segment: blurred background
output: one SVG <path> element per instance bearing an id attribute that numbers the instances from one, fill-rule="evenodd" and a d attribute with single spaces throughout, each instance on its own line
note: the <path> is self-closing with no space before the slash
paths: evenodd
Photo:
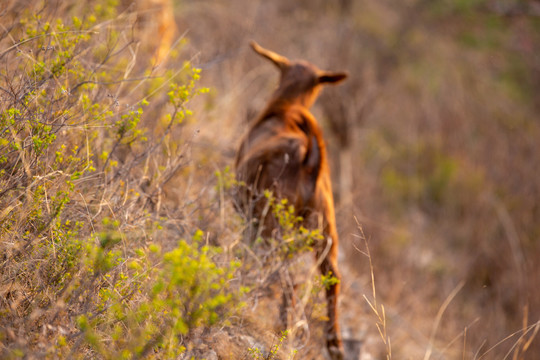
<path id="1" fill-rule="evenodd" d="M 540 1 L 526 0 L 270 0 L 156 0 L 50 1 L 10 0 L 0 3 L 2 37 L 4 63 L 0 62 L 3 96 L 24 109 L 23 95 L 31 85 L 38 59 L 55 61 L 60 45 L 48 46 L 49 37 L 39 37 L 18 18 L 34 19 L 38 24 L 63 16 L 78 29 L 92 5 L 101 22 L 88 28 L 95 35 L 90 53 L 82 39 L 75 58 L 88 72 L 69 67 L 58 81 L 52 72 L 43 81 L 57 92 L 44 93 L 61 109 L 81 101 L 75 90 L 88 79 L 76 80 L 76 75 L 100 79 L 99 86 L 80 92 L 93 95 L 73 112 L 97 129 L 92 144 L 93 159 L 103 179 L 81 188 L 79 198 L 71 199 L 65 217 L 86 221 L 83 234 L 91 240 L 101 216 L 114 216 L 131 242 L 125 246 L 125 253 L 153 241 L 170 251 L 179 238 L 189 237 L 199 228 L 207 234 L 206 242 L 226 247 L 225 255 L 242 238 L 240 221 L 215 174 L 233 166 L 235 151 L 249 121 L 261 111 L 278 83 L 278 71 L 249 48 L 250 40 L 292 59 L 305 59 L 325 70 L 348 71 L 349 77 L 342 85 L 327 87 L 311 110 L 323 128 L 329 150 L 340 239 L 340 267 L 342 274 L 341 321 L 344 338 L 362 346 L 362 359 L 539 359 L 540 350 L 540 179 Z M 148 129 L 141 144 L 120 143 L 117 119 L 149 98 L 140 123 Z M 24 328 L 14 321 L 4 338 L 23 349 L 32 349 L 20 334 L 35 332 L 48 342 L 49 333 L 34 325 L 31 311 L 27 311 Z M 147 234 L 146 226 L 132 227 L 146 219 L 163 221 L 165 231 Z M 216 351 L 248 333 L 242 327 L 233 337 L 213 338 Z M 199 84 L 210 89 L 208 93 L 190 94 L 199 75 L 186 60 L 201 70 Z M 21 205 L 16 222 L 25 235 L 28 209 Z M 74 310 L 86 299 L 90 313 L 94 300 L 89 296 L 70 296 Z M 70 137 L 59 131 L 57 148 L 65 138 L 84 149 L 84 137 Z M 34 260 L 44 256 L 31 254 L 24 274 L 36 274 Z M 320 346 L 314 346 L 304 358 L 324 359 Z M 175 126 L 167 114 L 177 95 L 174 114 L 182 116 Z M 128 187 L 137 194 L 129 204 L 120 190 Z M 103 109 L 103 119 L 85 108 L 91 103 Z M 100 206 L 90 219 L 85 198 Z M 20 319 L 15 307 L 4 307 L 2 313 Z M 13 275 L 1 274 L 11 282 L 23 271 L 13 265 Z M 29 293 L 47 293 L 28 280 Z M 195 332 L 192 343 L 206 345 L 203 335 Z M 12 185 L 24 195 L 24 183 Z M 7 205 L 19 201 L 8 193 Z M 253 323 L 265 321 L 262 310 Z M 172 78 L 183 86 L 166 86 Z M 247 341 L 237 346 L 246 354 Z M 33 110 L 38 113 L 42 105 L 36 101 Z M 4 257 L 16 265 L 17 256 Z M 82 334 L 70 319 L 74 333 Z M 73 55 L 63 55 L 69 65 Z M 108 172 L 107 165 L 121 169 Z M 23 243 L 15 235 L 13 244 Z M 3 243 L 7 255 L 10 242 Z"/>
<path id="2" fill-rule="evenodd" d="M 371 256 L 378 304 L 385 304 L 387 329 L 394 359 L 419 359 L 430 349 L 432 358 L 503 358 L 508 354 L 533 359 L 540 351 L 538 339 L 529 344 L 540 316 L 540 115 L 540 1 L 485 0 L 457 1 L 315 0 L 306 1 L 186 0 L 174 2 L 174 11 L 178 32 L 188 40 L 187 51 L 202 71 L 202 82 L 212 90 L 196 112 L 201 133 L 195 146 L 221 166 L 232 165 L 234 152 L 248 121 L 260 111 L 279 81 L 277 71 L 248 48 L 250 39 L 289 58 L 307 60 L 326 70 L 347 70 L 351 78 L 337 87 L 327 87 L 312 111 L 322 125 L 331 155 L 331 164 L 341 242 L 341 265 L 343 274 L 342 323 L 348 337 L 363 340 L 364 351 L 380 359 L 388 354 L 376 328 L 378 319 L 362 296 L 373 298 L 369 257 L 365 256 L 367 242 Z"/>

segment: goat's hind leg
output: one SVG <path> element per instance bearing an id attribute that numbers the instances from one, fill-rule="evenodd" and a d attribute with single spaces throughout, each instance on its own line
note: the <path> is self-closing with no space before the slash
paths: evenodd
<path id="1" fill-rule="evenodd" d="M 338 298 L 340 290 L 340 283 L 341 277 L 337 265 L 337 248 L 336 244 L 332 244 L 328 254 L 322 259 L 319 258 L 320 264 L 320 271 L 323 276 L 332 276 L 336 281 L 329 281 L 325 289 L 326 293 L 328 320 L 325 333 L 326 335 L 326 343 L 328 351 L 332 360 L 342 360 L 344 356 L 342 342 L 340 334 L 338 314 Z"/>

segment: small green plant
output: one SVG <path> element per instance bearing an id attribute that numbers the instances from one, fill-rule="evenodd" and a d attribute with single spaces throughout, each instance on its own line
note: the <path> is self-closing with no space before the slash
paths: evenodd
<path id="1" fill-rule="evenodd" d="M 293 257 L 295 254 L 306 251 L 311 251 L 316 243 L 323 240 L 323 236 L 319 229 L 309 229 L 304 226 L 304 218 L 296 214 L 294 206 L 288 203 L 288 199 L 277 199 L 270 190 L 266 190 L 264 194 L 273 215 L 279 225 L 281 239 L 279 239 L 281 251 L 287 257 Z"/>
<path id="2" fill-rule="evenodd" d="M 118 271 L 111 271 L 114 266 L 118 266 L 123 260 L 116 252 L 103 250 L 103 247 L 93 248 L 94 254 L 92 261 L 94 271 L 100 271 L 114 286 L 102 287 L 99 292 L 97 314 L 88 313 L 78 316 L 77 321 L 81 334 L 94 351 L 106 359 L 131 358 L 151 358 L 156 351 L 163 354 L 166 358 L 177 358 L 190 343 L 190 333 L 197 328 L 214 326 L 218 323 L 225 324 L 230 315 L 234 314 L 243 305 L 239 298 L 242 293 L 242 289 L 234 290 L 229 286 L 239 263 L 234 261 L 226 265 L 217 264 L 214 258 L 222 251 L 218 248 L 202 245 L 202 232 L 197 231 L 190 242 L 181 240 L 176 248 L 164 254 L 159 246 L 153 245 L 136 250 L 136 255 Z"/>
<path id="3" fill-rule="evenodd" d="M 248 348 L 248 353 L 251 358 L 255 360 L 274 360 L 281 359 L 279 352 L 282 347 L 283 343 L 289 335 L 289 331 L 283 331 L 277 342 L 278 343 L 273 344 L 267 354 L 265 354 L 258 347 Z M 288 359 L 293 359 L 297 352 L 297 350 L 292 350 L 290 356 L 289 354 Z"/>

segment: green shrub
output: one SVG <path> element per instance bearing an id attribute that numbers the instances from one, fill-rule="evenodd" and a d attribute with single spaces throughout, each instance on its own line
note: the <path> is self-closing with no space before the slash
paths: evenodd
<path id="1" fill-rule="evenodd" d="M 59 8 L 49 8 L 47 3 L 29 5 L 22 15 L 14 15 L 13 26 L 0 36 L 2 68 L 0 72 L 0 260 L 0 280 L 2 284 L 0 308 L 0 358 L 14 358 L 32 356 L 36 358 L 175 358 L 191 345 L 191 331 L 222 323 L 241 306 L 241 289 L 231 285 L 238 262 L 223 261 L 219 248 L 202 245 L 202 232 L 191 229 L 194 237 L 165 252 L 153 239 L 178 237 L 164 229 L 165 217 L 156 210 L 155 198 L 164 183 L 177 173 L 178 166 L 172 163 L 170 148 L 187 142 L 179 134 L 191 112 L 186 105 L 193 97 L 207 91 L 196 86 L 201 72 L 186 61 L 179 71 L 158 74 L 131 66 L 136 42 L 125 31 L 133 26 L 126 17 L 116 16 L 116 1 L 97 1 L 83 4 L 73 1 Z M 163 124 L 152 119 L 165 119 Z"/>

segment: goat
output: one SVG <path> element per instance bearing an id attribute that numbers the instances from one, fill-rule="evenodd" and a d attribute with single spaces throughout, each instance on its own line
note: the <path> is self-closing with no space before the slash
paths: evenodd
<path id="1" fill-rule="evenodd" d="M 237 181 L 242 184 L 236 194 L 236 206 L 252 221 L 257 222 L 258 232 L 264 237 L 269 237 L 279 225 L 277 221 L 267 209 L 267 200 L 263 195 L 266 190 L 271 190 L 277 199 L 287 199 L 288 203 L 294 205 L 295 213 L 303 218 L 303 224 L 307 229 L 321 229 L 324 240 L 314 246 L 320 270 L 323 275 L 331 274 L 338 279 L 337 283 L 329 286 L 326 290 L 328 321 L 326 328 L 326 345 L 332 359 L 343 359 L 342 341 L 339 333 L 337 304 L 340 287 L 338 265 L 338 237 L 336 225 L 330 173 L 323 134 L 315 118 L 309 111 L 323 85 L 339 83 L 347 77 L 347 73 L 322 71 L 307 61 L 292 61 L 251 41 L 251 46 L 256 53 L 271 61 L 282 72 L 279 86 L 266 107 L 250 126 L 238 149 L 235 164 Z"/>

